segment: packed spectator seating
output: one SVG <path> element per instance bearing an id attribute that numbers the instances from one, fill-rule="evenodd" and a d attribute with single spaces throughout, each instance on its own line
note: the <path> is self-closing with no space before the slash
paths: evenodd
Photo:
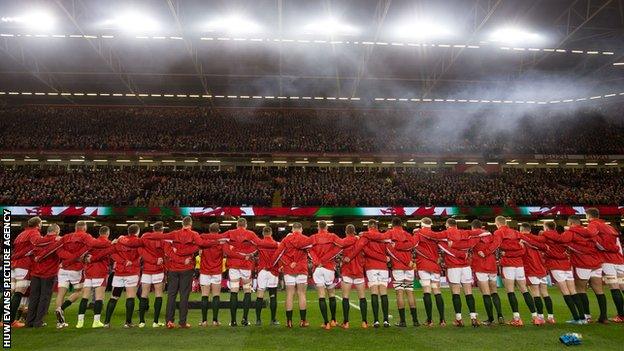
<path id="1" fill-rule="evenodd" d="M 621 119 L 599 114 L 554 112 L 519 118 L 489 113 L 479 116 L 472 114 L 462 115 L 461 111 L 442 115 L 431 112 L 395 111 L 273 110 L 180 108 L 77 107 L 21 106 L 0 109 L 0 150 L 76 150 L 257 153 L 263 152 L 364 153 L 439 153 L 469 153 L 485 155 L 511 154 L 624 154 L 624 124 Z"/>
<path id="2" fill-rule="evenodd" d="M 32 166 L 0 169 L 0 205 L 79 205 L 144 206 L 241 206 L 245 205 L 272 206 L 276 195 L 283 206 L 366 206 L 457 205 L 464 206 L 539 205 L 562 205 L 566 204 L 591 205 L 603 204 L 620 205 L 624 203 L 624 171 L 617 169 L 506 169 L 499 173 L 458 173 L 443 169 L 376 169 L 356 170 L 352 168 L 262 168 L 240 167 L 233 171 L 206 170 L 192 167 L 179 170 L 122 168 L 105 167 L 101 168 L 76 167 L 71 169 L 56 167 L 44 169 Z"/>

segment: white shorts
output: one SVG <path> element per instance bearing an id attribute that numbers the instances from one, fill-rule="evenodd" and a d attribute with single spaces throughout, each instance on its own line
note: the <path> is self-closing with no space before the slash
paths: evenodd
<path id="1" fill-rule="evenodd" d="M 624 274 L 624 265 L 615 264 L 609 263 L 603 263 L 602 266 L 602 270 L 605 276 L 623 276 Z"/>
<path id="2" fill-rule="evenodd" d="M 58 287 L 68 288 L 70 284 L 76 288 L 83 286 L 81 284 L 83 280 L 83 273 L 81 270 L 77 271 L 73 270 L 66 270 L 61 268 L 58 272 Z"/>
<path id="3" fill-rule="evenodd" d="M 199 281 L 201 286 L 218 285 L 220 285 L 222 281 L 222 275 L 220 274 L 210 274 L 212 275 L 204 274 L 200 274 Z"/>
<path id="4" fill-rule="evenodd" d="M 307 284 L 307 282 L 308 278 L 306 274 L 299 274 L 295 275 L 289 274 L 285 274 L 284 277 L 285 285 L 292 286 L 294 285 Z"/>
<path id="5" fill-rule="evenodd" d="M 105 281 L 107 279 L 103 278 L 86 278 L 84 281 L 83 286 L 87 288 L 95 288 L 104 286 L 105 287 L 106 286 Z"/>
<path id="6" fill-rule="evenodd" d="M 126 288 L 130 287 L 134 287 L 138 286 L 139 280 L 139 276 L 137 275 L 133 275 L 131 276 L 115 276 L 113 277 L 112 286 L 115 287 L 122 287 Z"/>
<path id="7" fill-rule="evenodd" d="M 394 286 L 395 290 L 413 290 L 414 274 L 414 270 L 392 270 L 392 274 L 394 281 Z"/>
<path id="8" fill-rule="evenodd" d="M 245 280 L 251 280 L 251 270 L 241 269 L 237 269 L 231 268 L 233 269 L 229 269 L 229 274 L 228 272 L 229 280 L 232 281 L 238 281 L 242 279 Z"/>
<path id="9" fill-rule="evenodd" d="M 422 270 L 418 270 L 418 274 L 421 286 L 426 287 L 426 286 L 430 286 L 432 282 L 440 283 L 440 273 L 430 272 Z"/>
<path id="10" fill-rule="evenodd" d="M 503 278 L 508 280 L 525 281 L 526 279 L 525 274 L 524 267 L 502 267 L 502 272 Z"/>
<path id="11" fill-rule="evenodd" d="M 593 269 L 578 268 L 574 268 L 574 272 L 577 278 L 583 280 L 588 280 L 591 278 L 602 278 L 602 267 L 600 267 L 600 268 L 592 270 Z"/>
<path id="12" fill-rule="evenodd" d="M 335 280 L 335 271 L 322 267 L 317 267 L 314 271 L 312 276 L 314 282 L 316 286 L 320 287 L 324 287 L 330 289 L 335 287 L 334 278 Z"/>
<path id="13" fill-rule="evenodd" d="M 604 275 L 604 282 L 607 284 L 624 284 L 624 265 L 621 265 L 609 263 L 602 263 L 602 271 Z"/>
<path id="14" fill-rule="evenodd" d="M 450 284 L 469 284 L 473 283 L 473 280 L 471 267 L 459 267 L 455 268 L 447 268 L 447 278 Z"/>
<path id="15" fill-rule="evenodd" d="M 140 282 L 143 284 L 158 284 L 163 282 L 164 280 L 164 273 L 156 273 L 154 274 L 142 274 L 141 277 Z"/>
<path id="16" fill-rule="evenodd" d="M 496 273 L 476 272 L 475 271 L 475 275 L 478 282 L 495 281 L 497 281 L 498 276 Z"/>
<path id="17" fill-rule="evenodd" d="M 550 272 L 552 277 L 556 282 L 573 281 L 574 279 L 573 272 L 570 270 L 551 270 Z"/>
<path id="18" fill-rule="evenodd" d="M 387 269 L 380 270 L 378 269 L 373 269 L 371 270 L 367 270 L 366 273 L 367 278 L 369 287 L 380 285 L 385 286 L 387 287 L 389 278 L 389 274 Z"/>
<path id="19" fill-rule="evenodd" d="M 274 275 L 270 271 L 262 269 L 259 273 L 258 271 L 257 280 L 257 284 L 258 290 L 264 291 L 265 290 L 269 288 L 275 288 L 279 285 L 278 284 L 279 277 Z"/>
<path id="20" fill-rule="evenodd" d="M 359 277 L 361 278 L 355 278 L 347 276 L 343 276 L 342 279 L 345 284 L 350 284 L 357 285 L 364 284 L 365 282 L 365 278 Z"/>
<path id="21" fill-rule="evenodd" d="M 541 277 L 533 276 L 528 276 L 529 283 L 532 285 L 538 285 L 543 284 L 547 285 L 548 284 L 548 280 L 546 276 Z"/>
<path id="22" fill-rule="evenodd" d="M 12 270 L 11 271 L 11 279 L 16 281 L 15 282 L 15 288 L 26 288 L 30 286 L 30 280 L 26 279 L 28 275 L 28 269 L 16 268 Z"/>

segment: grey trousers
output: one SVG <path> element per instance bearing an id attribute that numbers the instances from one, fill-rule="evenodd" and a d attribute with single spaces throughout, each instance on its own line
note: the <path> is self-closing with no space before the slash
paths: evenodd
<path id="1" fill-rule="evenodd" d="M 51 300 L 55 278 L 55 277 L 48 278 L 32 277 L 30 286 L 31 290 L 29 299 L 27 320 L 25 325 L 28 327 L 42 327 L 43 321 L 48 311 Z"/>
<path id="2" fill-rule="evenodd" d="M 175 319 L 176 299 L 178 292 L 180 296 L 180 301 L 179 305 L 180 313 L 179 324 L 181 325 L 186 324 L 188 312 L 188 304 L 190 293 L 192 289 L 192 281 L 194 270 L 177 271 L 172 271 L 168 272 L 168 279 L 167 294 L 168 298 L 167 302 L 166 317 L 167 322 L 173 322 Z"/>

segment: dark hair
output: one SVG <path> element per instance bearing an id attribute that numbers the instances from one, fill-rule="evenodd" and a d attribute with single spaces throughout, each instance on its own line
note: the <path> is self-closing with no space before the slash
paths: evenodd
<path id="1" fill-rule="evenodd" d="M 377 228 L 378 226 L 378 221 L 374 219 L 369 219 L 368 222 L 368 228 L 372 227 Z"/>
<path id="2" fill-rule="evenodd" d="M 398 217 L 393 217 L 391 221 L 391 223 L 393 227 L 402 226 L 402 222 L 400 218 Z"/>
<path id="3" fill-rule="evenodd" d="M 529 223 L 525 222 L 524 222 L 520 224 L 520 228 L 523 230 L 526 230 L 531 231 L 531 225 Z"/>
<path id="4" fill-rule="evenodd" d="M 543 224 L 550 230 L 552 230 L 556 229 L 556 223 L 553 221 L 548 221 Z"/>
<path id="5" fill-rule="evenodd" d="M 568 222 L 575 224 L 577 224 L 577 225 L 581 223 L 580 217 L 576 215 L 572 215 L 568 217 Z"/>
<path id="6" fill-rule="evenodd" d="M 599 210 L 596 208 L 592 208 L 594 207 L 586 209 L 586 215 L 592 218 L 599 218 Z"/>
<path id="7" fill-rule="evenodd" d="M 480 220 L 476 219 L 471 222 L 471 228 L 475 229 L 482 228 L 483 226 L 482 222 Z"/>
<path id="8" fill-rule="evenodd" d="M 138 234 L 140 230 L 140 228 L 137 224 L 133 224 L 129 226 L 127 230 L 128 234 Z"/>
<path id="9" fill-rule="evenodd" d="M 356 231 L 356 229 L 354 225 L 352 224 L 348 224 L 345 229 L 346 233 L 355 233 Z"/>
<path id="10" fill-rule="evenodd" d="M 322 230 L 325 229 L 327 229 L 327 222 L 323 220 L 322 220 L 318 222 L 318 228 Z"/>
<path id="11" fill-rule="evenodd" d="M 265 226 L 264 228 L 263 226 L 262 233 L 264 235 L 272 235 L 272 228 L 269 226 Z"/>
<path id="12" fill-rule="evenodd" d="M 244 218 L 239 218 L 237 221 L 237 227 L 246 227 L 247 225 L 247 220 Z"/>
<path id="13" fill-rule="evenodd" d="M 158 221 L 153 224 L 153 230 L 158 232 L 162 232 L 164 229 L 164 223 L 162 221 Z"/>
<path id="14" fill-rule="evenodd" d="M 107 226 L 102 226 L 101 228 L 100 226 L 99 232 L 98 232 L 100 236 L 103 235 L 108 235 L 110 232 L 110 228 Z"/>
<path id="15" fill-rule="evenodd" d="M 30 228 L 39 227 L 37 226 L 41 225 L 42 221 L 40 217 L 33 217 L 29 219 L 28 218 L 27 225 Z"/>
<path id="16" fill-rule="evenodd" d="M 187 226 L 192 226 L 193 221 L 191 217 L 189 216 L 185 216 L 182 221 L 182 225 L 186 227 Z"/>
<path id="17" fill-rule="evenodd" d="M 209 226 L 209 232 L 212 233 L 218 233 L 220 228 L 218 223 L 211 223 Z"/>
<path id="18" fill-rule="evenodd" d="M 302 224 L 299 222 L 294 222 L 292 225 L 293 230 L 302 230 Z"/>
<path id="19" fill-rule="evenodd" d="M 451 227 L 457 226 L 457 221 L 453 218 L 449 218 L 446 220 L 446 224 L 449 226 L 453 226 Z"/>

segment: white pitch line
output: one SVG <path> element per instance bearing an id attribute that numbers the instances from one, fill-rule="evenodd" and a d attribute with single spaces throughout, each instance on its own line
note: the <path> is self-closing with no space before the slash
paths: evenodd
<path id="1" fill-rule="evenodd" d="M 359 305 L 357 305 L 349 301 L 349 305 L 358 310 L 360 310 L 360 309 Z M 341 301 L 343 300 L 343 298 L 339 296 L 337 296 L 335 297 Z"/>

